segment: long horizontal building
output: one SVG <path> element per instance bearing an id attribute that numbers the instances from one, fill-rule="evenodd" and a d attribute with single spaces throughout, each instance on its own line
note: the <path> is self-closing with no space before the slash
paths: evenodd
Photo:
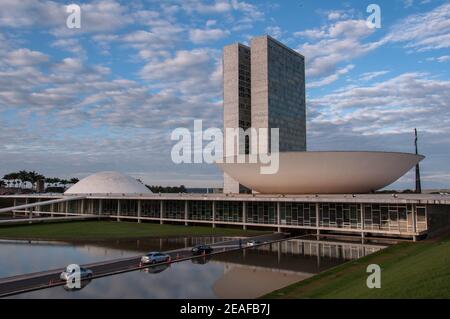
<path id="1" fill-rule="evenodd" d="M 280 231 L 300 230 L 316 233 L 342 233 L 359 235 L 363 237 L 374 236 L 403 237 L 415 239 L 431 235 L 450 225 L 450 195 L 400 194 L 395 196 L 383 194 L 347 195 L 278 195 L 210 194 L 206 195 L 192 194 L 104 194 L 66 195 L 33 194 L 29 195 L 13 195 L 0 197 L 12 200 L 15 214 L 49 215 L 54 216 L 97 215 L 117 220 L 144 222 L 175 223 L 189 225 L 232 226 Z"/>
<path id="2" fill-rule="evenodd" d="M 265 36 L 252 39 L 250 48 L 240 44 L 228 46 L 224 49 L 224 128 L 279 128 L 280 152 L 269 152 L 275 160 L 270 162 L 276 169 L 264 175 L 265 161 L 250 161 L 243 163 L 229 155 L 232 160 L 216 164 L 225 172 L 225 194 L 154 194 L 134 178 L 114 172 L 100 172 L 87 177 L 75 184 L 62 195 L 39 194 L 0 196 L 10 200 L 10 207 L 0 211 L 16 214 L 62 216 L 100 216 L 117 220 L 166 223 L 254 228 L 283 231 L 300 231 L 318 234 L 324 233 L 355 234 L 363 237 L 376 236 L 401 237 L 416 239 L 432 235 L 450 226 L 450 195 L 398 194 L 392 195 L 375 193 L 398 179 L 424 159 L 423 155 L 396 152 L 340 151 L 306 152 L 306 131 L 304 57 L 272 38 Z M 246 139 L 238 142 L 239 152 L 234 152 L 249 158 L 251 153 Z M 238 194 L 250 190 L 254 194 Z"/>

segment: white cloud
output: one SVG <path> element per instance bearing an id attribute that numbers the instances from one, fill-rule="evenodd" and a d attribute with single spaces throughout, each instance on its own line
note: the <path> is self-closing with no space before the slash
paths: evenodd
<path id="1" fill-rule="evenodd" d="M 414 50 L 423 51 L 446 48 L 450 47 L 450 3 L 445 3 L 428 12 L 412 15 L 395 24 L 383 41 L 398 42 L 405 43 L 405 46 Z"/>
<path id="2" fill-rule="evenodd" d="M 11 52 L 4 58 L 4 62 L 8 64 L 19 66 L 28 66 L 42 63 L 48 61 L 49 57 L 45 54 L 38 51 L 33 51 L 26 48 L 22 48 Z"/>
<path id="3" fill-rule="evenodd" d="M 365 20 L 343 20 L 322 28 L 307 30 L 296 34 L 311 37 L 318 39 L 318 41 L 313 43 L 306 42 L 296 49 L 306 57 L 307 75 L 311 77 L 319 77 L 328 76 L 334 73 L 339 63 L 351 60 L 375 49 L 382 44 L 378 42 L 373 42 L 363 43 L 362 40 L 374 32 L 374 30 L 367 27 Z"/>
<path id="4" fill-rule="evenodd" d="M 361 75 L 358 80 L 360 81 L 367 82 L 375 78 L 386 74 L 390 72 L 387 70 L 381 70 L 383 71 L 366 72 L 362 74 Z"/>
<path id="5" fill-rule="evenodd" d="M 333 123 L 337 124 L 352 123 L 352 131 L 364 134 L 383 134 L 387 132 L 406 132 L 417 126 L 423 131 L 438 133 L 450 133 L 450 115 L 447 111 L 447 102 L 450 97 L 450 81 L 433 79 L 424 74 L 418 73 L 406 73 L 382 82 L 367 86 L 348 88 L 331 93 L 319 98 L 311 99 L 310 103 L 314 108 L 321 109 L 321 115 L 316 117 L 313 121 Z M 438 118 L 435 114 L 439 114 Z"/>
<path id="6" fill-rule="evenodd" d="M 110 32 L 121 28 L 131 23 L 135 22 L 135 20 L 127 7 L 114 0 L 100 0 L 89 3 L 84 3 L 80 5 L 82 18 L 81 21 L 81 29 L 70 29 L 66 27 L 65 21 L 68 15 L 66 12 L 64 15 L 64 24 L 58 24 L 53 28 L 52 33 L 57 36 L 70 36 L 87 33 Z"/>
<path id="7" fill-rule="evenodd" d="M 53 47 L 69 52 L 73 53 L 80 56 L 84 57 L 86 56 L 86 52 L 78 39 L 74 38 L 63 38 L 53 41 L 49 46 Z"/>
<path id="8" fill-rule="evenodd" d="M 304 37 L 309 38 L 315 40 L 319 39 L 324 38 L 327 36 L 327 33 L 324 27 L 319 29 L 312 29 L 303 31 L 299 31 L 294 33 L 294 36 L 299 37 Z"/>
<path id="9" fill-rule="evenodd" d="M 323 78 L 321 80 L 308 83 L 306 85 L 307 88 L 316 88 L 325 86 L 330 84 L 338 80 L 341 76 L 346 74 L 354 68 L 354 65 L 351 65 L 351 64 L 339 69 L 333 74 Z"/>
<path id="10" fill-rule="evenodd" d="M 66 14 L 64 5 L 51 1 L 25 0 L 21 1 L 9 0 L 4 0 L 1 2 L 0 19 L 0 26 L 7 27 L 18 28 L 36 26 L 54 26 L 60 24 L 65 26 Z"/>
<path id="11" fill-rule="evenodd" d="M 215 20 L 209 19 L 208 21 L 207 19 L 206 26 L 207 27 L 211 27 L 217 24 L 217 21 Z"/>
<path id="12" fill-rule="evenodd" d="M 182 3 L 183 9 L 189 12 L 198 12 L 203 14 L 220 13 L 230 12 L 233 8 L 229 0 L 217 0 L 210 3 L 205 3 L 204 1 L 192 0 L 188 0 Z"/>
<path id="13" fill-rule="evenodd" d="M 87 3 L 80 4 L 82 17 L 81 29 L 68 29 L 66 25 L 66 20 L 68 16 L 65 3 L 59 3 L 55 1 L 24 0 L 20 1 L 10 0 L 2 0 L 0 14 L 0 26 L 15 28 L 33 27 L 44 28 L 51 28 L 51 32 L 55 35 L 60 36 L 71 36 L 84 33 L 109 31 L 120 28 L 134 21 L 132 16 L 129 13 L 127 7 L 114 0 L 98 0 Z"/>
<path id="14" fill-rule="evenodd" d="M 411 7 L 414 3 L 414 0 L 403 0 L 404 7 L 407 8 Z"/>
<path id="15" fill-rule="evenodd" d="M 433 57 L 427 58 L 427 61 L 436 61 L 440 63 L 444 63 L 445 62 L 450 61 L 450 55 L 443 55 L 445 56 Z"/>
<path id="16" fill-rule="evenodd" d="M 226 37 L 229 35 L 229 31 L 218 29 L 192 29 L 194 30 L 190 30 L 189 34 L 190 40 L 194 42 L 195 43 L 202 43 L 215 41 Z"/>
<path id="17" fill-rule="evenodd" d="M 436 58 L 437 61 L 441 63 L 444 62 L 450 61 L 450 55 L 444 55 L 446 56 L 441 56 Z"/>
<path id="18" fill-rule="evenodd" d="M 280 40 L 281 36 L 282 37 L 284 33 L 280 26 L 270 26 L 265 29 L 266 34 L 267 34 L 279 40 Z"/>
<path id="19" fill-rule="evenodd" d="M 329 12 L 328 15 L 328 19 L 331 20 L 337 20 L 341 18 L 341 13 L 336 11 L 332 11 L 334 12 Z"/>
<path id="20" fill-rule="evenodd" d="M 177 25 L 169 25 L 165 27 L 152 27 L 149 31 L 145 30 L 137 30 L 129 32 L 118 38 L 114 39 L 122 42 L 127 44 L 136 49 L 141 50 L 157 49 L 168 48 L 175 46 L 178 42 L 182 40 L 181 36 L 184 32 L 183 28 Z"/>
<path id="21" fill-rule="evenodd" d="M 217 50 L 205 49 L 195 49 L 190 51 L 186 50 L 177 51 L 173 56 L 160 60 L 154 60 L 149 62 L 141 69 L 140 74 L 142 78 L 148 81 L 153 88 L 157 88 L 165 92 L 179 96 L 188 101 L 202 105 L 210 103 L 221 96 L 221 52 Z"/>

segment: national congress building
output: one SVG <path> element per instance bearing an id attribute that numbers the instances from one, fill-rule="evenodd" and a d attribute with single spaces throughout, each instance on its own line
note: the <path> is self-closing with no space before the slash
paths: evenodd
<path id="1" fill-rule="evenodd" d="M 210 225 L 214 227 L 250 227 L 270 230 L 311 232 L 316 234 L 341 233 L 365 236 L 377 236 L 421 238 L 450 226 L 450 196 L 446 194 L 376 194 L 375 191 L 389 185 L 414 167 L 424 156 L 416 154 L 392 152 L 334 152 L 306 152 L 305 71 L 305 60 L 302 55 L 268 36 L 253 38 L 249 47 L 238 43 L 225 47 L 223 56 L 224 74 L 224 128 L 279 128 L 279 170 L 276 174 L 264 175 L 259 173 L 259 163 L 218 164 L 225 174 L 224 194 L 155 194 L 133 178 L 116 172 L 100 172 L 82 179 L 63 194 L 35 194 L 0 196 L 11 202 L 12 207 L 0 209 L 0 212 L 12 211 L 16 215 L 24 214 L 31 220 L 37 216 L 99 216 L 116 220 L 127 220 L 140 222 L 179 223 L 187 225 Z M 249 153 L 249 140 L 239 142 L 240 153 Z"/>

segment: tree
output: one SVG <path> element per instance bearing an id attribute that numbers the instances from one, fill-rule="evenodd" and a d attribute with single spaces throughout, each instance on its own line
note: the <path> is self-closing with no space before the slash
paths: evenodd
<path id="1" fill-rule="evenodd" d="M 18 173 L 13 172 L 15 173 L 11 173 L 4 175 L 3 179 L 8 181 L 9 188 L 14 187 L 15 184 L 17 187 L 18 180 L 17 182 L 18 177 Z"/>
<path id="2" fill-rule="evenodd" d="M 22 170 L 18 172 L 18 178 L 20 181 L 20 187 L 23 188 L 24 182 L 30 181 L 29 180 L 29 174 L 26 170 Z"/>
<path id="3" fill-rule="evenodd" d="M 56 187 L 57 183 L 61 180 L 58 178 L 47 178 L 46 177 L 45 182 L 48 184 L 52 187 Z"/>
<path id="4" fill-rule="evenodd" d="M 34 171 L 29 171 L 27 175 L 27 179 L 32 185 L 32 189 L 36 189 L 35 188 L 37 181 L 42 180 L 40 179 L 45 179 L 45 177 L 43 175 L 39 174 L 38 173 Z"/>
<path id="5" fill-rule="evenodd" d="M 70 181 L 66 179 L 61 179 L 60 182 L 60 184 L 62 184 L 64 189 L 66 189 L 67 184 L 70 184 Z"/>
<path id="6" fill-rule="evenodd" d="M 152 186 L 146 185 L 146 187 L 150 189 L 153 193 L 185 193 L 187 192 L 185 187 L 184 185 L 171 187 L 171 186 L 164 187 L 162 186 Z"/>

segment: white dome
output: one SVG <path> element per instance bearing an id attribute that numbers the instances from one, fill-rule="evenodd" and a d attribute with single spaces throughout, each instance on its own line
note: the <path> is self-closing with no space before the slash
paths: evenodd
<path id="1" fill-rule="evenodd" d="M 116 172 L 99 172 L 86 177 L 75 184 L 67 190 L 66 190 L 64 194 L 145 194 L 152 193 L 147 187 L 132 177 Z"/>

